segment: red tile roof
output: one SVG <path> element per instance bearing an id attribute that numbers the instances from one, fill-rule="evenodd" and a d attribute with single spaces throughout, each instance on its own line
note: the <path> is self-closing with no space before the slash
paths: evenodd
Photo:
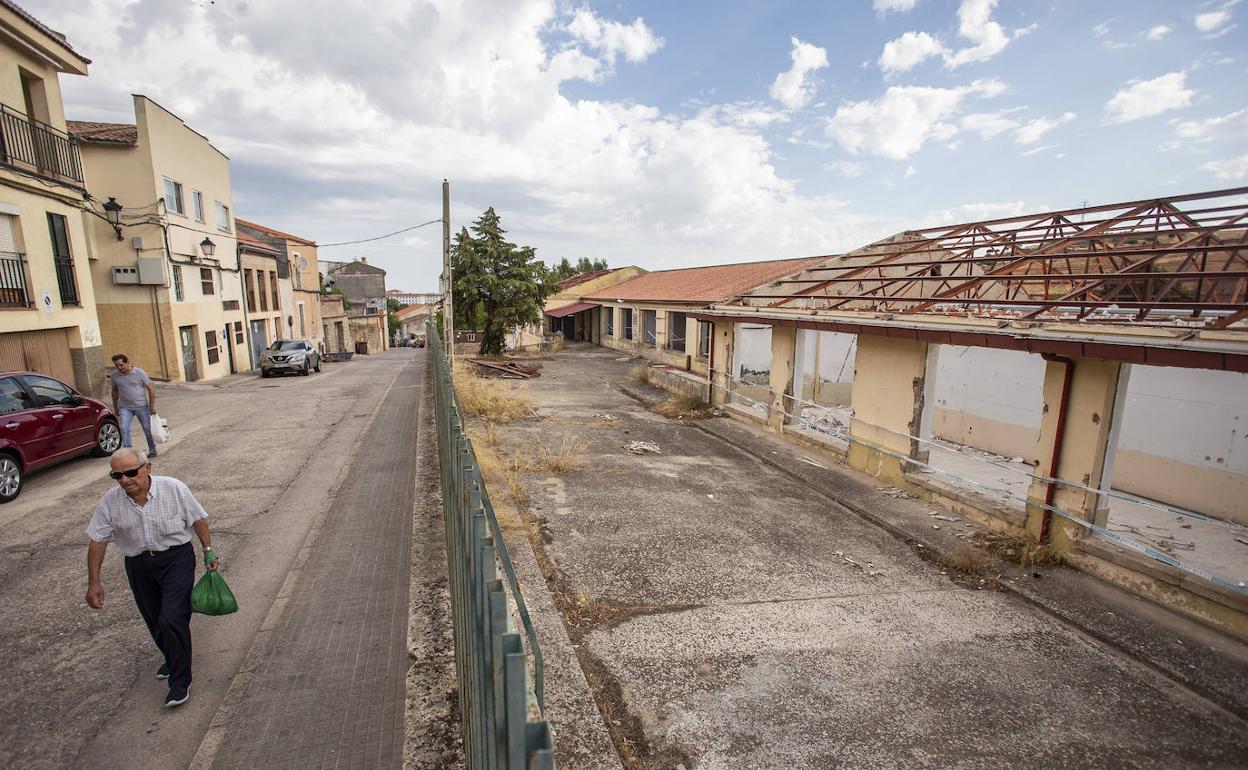
<path id="1" fill-rule="evenodd" d="M 240 245 L 245 247 L 249 250 L 262 252 L 265 256 L 276 256 L 280 253 L 273 244 L 264 242 L 245 232 L 240 229 L 236 228 L 235 236 Z"/>
<path id="2" fill-rule="evenodd" d="M 265 232 L 276 238 L 282 239 L 286 239 L 311 246 L 316 246 L 315 242 L 310 240 L 242 219 L 235 216 L 235 222 L 241 225 Z"/>
<path id="3" fill-rule="evenodd" d="M 133 124 L 123 124 L 87 121 L 67 120 L 67 132 L 74 138 L 82 142 L 106 144 L 136 146 L 138 137 L 137 126 Z"/>
<path id="4" fill-rule="evenodd" d="M 583 297 L 587 301 L 658 301 L 706 304 L 725 301 L 777 279 L 832 260 L 833 255 L 807 258 L 744 263 L 659 271 L 654 271 Z"/>
<path id="5" fill-rule="evenodd" d="M 607 269 L 592 271 L 576 275 L 563 281 L 558 284 L 561 289 L 566 289 L 587 282 L 596 278 L 614 271 L 616 269 Z"/>

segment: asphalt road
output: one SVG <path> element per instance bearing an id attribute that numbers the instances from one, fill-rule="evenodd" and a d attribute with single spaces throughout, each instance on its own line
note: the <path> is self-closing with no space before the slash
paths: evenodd
<path id="1" fill-rule="evenodd" d="M 195 666 L 192 699 L 172 712 L 162 707 L 165 685 L 153 677 L 161 659 L 142 624 L 127 588 L 120 555 L 111 548 L 103 568 L 106 608 L 95 612 L 85 605 L 85 525 L 101 494 L 110 487 L 107 459 L 83 458 L 31 476 L 20 498 L 0 508 L 0 666 L 5 686 L 0 689 L 0 767 L 45 768 L 82 767 L 188 767 L 312 528 L 331 508 L 350 461 L 370 449 L 360 444 L 386 394 L 407 365 L 424 351 L 401 349 L 326 367 L 318 375 L 267 379 L 242 374 L 214 384 L 158 385 L 158 412 L 169 420 L 173 438 L 154 460 L 154 473 L 182 478 L 208 510 L 224 574 L 240 601 L 240 613 L 222 618 L 193 617 Z"/>

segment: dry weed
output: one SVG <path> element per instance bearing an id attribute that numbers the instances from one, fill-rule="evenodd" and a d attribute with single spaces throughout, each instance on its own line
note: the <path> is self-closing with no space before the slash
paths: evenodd
<path id="1" fill-rule="evenodd" d="M 472 365 L 457 361 L 454 367 L 454 381 L 460 407 L 465 417 L 479 416 L 489 423 L 504 423 L 532 415 L 534 410 L 533 402 L 518 384 L 509 384 L 502 380 L 480 378 Z"/>
<path id="2" fill-rule="evenodd" d="M 1066 565 L 1065 552 L 1050 544 L 1042 544 L 1029 542 L 1018 536 L 996 533 L 986 533 L 977 536 L 974 541 L 1003 560 L 1024 566 L 1047 567 Z"/>
<path id="3" fill-rule="evenodd" d="M 702 399 L 688 394 L 678 394 L 655 407 L 655 411 L 669 418 L 705 418 L 712 415 L 712 407 Z"/>
<path id="4" fill-rule="evenodd" d="M 530 448 L 528 460 L 525 470 L 534 472 L 563 473 L 579 469 L 585 462 L 587 444 L 566 432 L 556 444 L 538 443 Z"/>
<path id="5" fill-rule="evenodd" d="M 631 376 L 641 382 L 649 384 L 650 382 L 649 365 L 639 365 L 631 368 L 629 372 Z"/>

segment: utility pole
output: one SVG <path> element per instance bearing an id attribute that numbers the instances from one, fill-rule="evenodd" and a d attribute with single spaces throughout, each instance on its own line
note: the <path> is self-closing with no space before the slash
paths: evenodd
<path id="1" fill-rule="evenodd" d="M 443 223 L 443 258 L 444 300 L 443 304 L 444 316 L 445 347 L 449 361 L 453 362 L 454 324 L 453 317 L 453 282 L 450 255 L 450 215 L 449 182 L 444 179 L 442 189 Z"/>

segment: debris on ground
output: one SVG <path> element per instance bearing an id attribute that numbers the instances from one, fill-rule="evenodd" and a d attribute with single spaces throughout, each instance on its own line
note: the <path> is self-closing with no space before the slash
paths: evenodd
<path id="1" fill-rule="evenodd" d="M 609 413 L 601 413 L 593 415 L 595 418 L 607 421 L 615 421 L 619 420 L 619 417 L 613 414 Z"/>
<path id="2" fill-rule="evenodd" d="M 895 487 L 876 487 L 876 489 L 885 495 L 897 499 L 918 499 L 917 495 L 912 494 L 902 489 Z"/>
<path id="3" fill-rule="evenodd" d="M 811 459 L 804 456 L 797 456 L 796 460 L 797 459 L 801 462 L 823 469 L 827 467 Z"/>
<path id="4" fill-rule="evenodd" d="M 929 517 L 935 518 L 941 520 L 951 522 L 956 522 L 961 519 L 958 517 L 950 517 L 933 511 L 928 513 Z"/>
<path id="5" fill-rule="evenodd" d="M 648 453 L 661 454 L 661 450 L 655 443 L 647 441 L 631 441 L 623 446 L 630 452 L 636 454 L 643 454 Z"/>
<path id="6" fill-rule="evenodd" d="M 539 376 L 540 365 L 524 364 L 517 361 L 501 360 L 493 360 L 478 358 L 468 360 L 481 369 L 487 370 L 480 373 L 511 379 L 531 379 Z"/>

